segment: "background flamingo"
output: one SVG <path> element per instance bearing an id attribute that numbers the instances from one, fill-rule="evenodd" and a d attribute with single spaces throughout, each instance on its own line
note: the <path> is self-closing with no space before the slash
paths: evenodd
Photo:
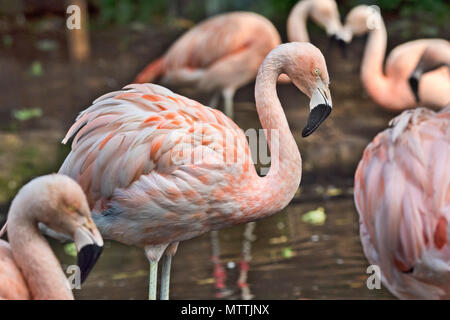
<path id="1" fill-rule="evenodd" d="M 415 96 L 417 102 L 420 102 L 421 100 L 418 89 L 420 84 L 422 75 L 426 73 L 442 67 L 446 66 L 448 71 L 450 67 L 450 42 L 446 42 L 442 41 L 442 42 L 433 43 L 426 47 L 419 61 L 413 71 L 409 79 L 410 86 Z M 450 83 L 450 74 L 448 74 L 448 80 Z"/>
<path id="2" fill-rule="evenodd" d="M 103 244 L 102 238 L 90 216 L 90 211 L 84 193 L 78 184 L 67 176 L 59 175 L 47 175 L 35 179 L 21 188 L 11 205 L 8 216 L 7 225 L 10 244 L 0 239 L 0 299 L 73 299 L 73 295 L 66 277 L 50 247 L 38 230 L 38 222 L 43 222 L 51 228 L 72 237 L 75 241 L 78 253 L 78 263 L 81 273 L 81 282 L 85 279 L 100 255 Z"/>
<path id="3" fill-rule="evenodd" d="M 309 119 L 302 136 L 310 135 L 331 112 L 331 100 L 328 88 L 329 79 L 324 57 L 316 47 L 307 43 L 292 43 L 279 46 L 268 55 L 260 68 L 255 87 L 256 104 L 262 127 L 268 130 L 267 139 L 269 146 L 279 150 L 277 157 L 272 153 L 272 165 L 267 176 L 259 178 L 251 161 L 250 152 L 245 135 L 234 122 L 217 110 L 209 108 L 157 85 L 131 85 L 120 91 L 107 94 L 94 101 L 93 105 L 82 113 L 67 134 L 63 142 L 74 136 L 72 150 L 59 171 L 76 179 L 85 191 L 97 225 L 105 237 L 144 248 L 150 263 L 150 298 L 156 298 L 156 278 L 158 261 L 165 252 L 162 270 L 161 299 L 168 299 L 170 264 L 179 242 L 212 230 L 256 220 L 278 212 L 288 204 L 298 187 L 301 177 L 301 157 L 276 94 L 276 83 L 280 73 L 286 73 L 297 87 L 311 98 Z M 279 137 L 275 140 L 270 137 L 277 132 Z"/>
<path id="4" fill-rule="evenodd" d="M 365 254 L 370 263 L 380 266 L 383 284 L 394 294 L 400 298 L 429 299 L 450 299 L 450 229 L 449 225 L 450 213 L 450 106 L 438 113 L 422 108 L 404 112 L 390 123 L 394 126 L 379 133 L 367 147 L 355 175 L 355 202 L 360 218 L 360 235 Z"/>
<path id="5" fill-rule="evenodd" d="M 221 93 L 224 99 L 224 110 L 229 117 L 233 118 L 233 98 L 236 90 L 253 80 L 261 63 L 269 52 L 282 42 L 277 30 L 269 20 L 257 14 L 248 12 L 234 12 L 215 16 L 206 20 L 187 32 L 171 46 L 165 55 L 148 65 L 135 79 L 136 83 L 154 82 L 160 78 L 159 82 L 164 85 L 171 86 L 193 88 L 201 92 L 212 92 L 213 96 L 210 105 L 216 107 Z"/>
<path id="6" fill-rule="evenodd" d="M 210 103 L 210 107 L 216 107 L 221 93 L 224 99 L 224 112 L 233 119 L 233 98 L 236 90 L 252 81 L 256 76 L 259 66 L 269 52 L 282 42 L 276 29 L 270 21 L 258 14 L 247 12 L 234 12 L 215 16 L 206 20 L 190 30 L 177 40 L 162 57 L 149 64 L 135 79 L 136 83 L 154 82 L 158 80 L 162 84 L 168 86 L 193 88 L 199 91 L 214 93 Z M 342 28 L 336 4 L 333 0 L 304 0 L 299 2 L 290 13 L 287 25 L 289 41 L 310 41 L 306 29 L 306 20 L 310 14 L 319 25 L 325 27 L 329 36 Z M 279 80 L 286 82 L 287 78 L 283 77 Z"/>
<path id="7" fill-rule="evenodd" d="M 306 26 L 308 17 L 311 17 L 314 22 L 326 30 L 328 36 L 334 36 L 342 32 L 342 26 L 338 9 L 335 0 L 301 0 L 292 9 L 288 17 L 287 24 L 287 30 L 288 40 L 291 42 L 308 42 L 310 41 Z"/>
<path id="8" fill-rule="evenodd" d="M 424 39 L 407 42 L 393 49 L 386 60 L 385 73 L 383 71 L 383 64 L 387 42 L 387 33 L 382 17 L 378 10 L 365 5 L 361 5 L 352 9 L 347 15 L 343 33 L 339 36 L 345 41 L 349 43 L 354 35 L 360 35 L 369 32 L 369 34 L 361 66 L 361 79 L 368 93 L 374 101 L 384 108 L 397 111 L 418 106 L 413 92 L 409 85 L 409 78 L 425 49 L 430 46 L 441 45 L 448 45 L 448 41 L 441 39 Z M 418 93 L 421 103 L 425 106 L 443 108 L 450 100 L 450 80 L 446 68 L 438 68 L 440 69 L 427 73 L 421 80 Z"/>

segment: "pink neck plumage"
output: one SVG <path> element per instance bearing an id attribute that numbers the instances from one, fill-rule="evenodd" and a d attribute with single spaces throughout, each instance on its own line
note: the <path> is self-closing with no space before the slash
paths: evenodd
<path id="1" fill-rule="evenodd" d="M 313 0 L 304 0 L 297 3 L 291 11 L 288 18 L 287 23 L 287 35 L 290 42 L 309 42 L 309 37 L 306 26 L 306 22 L 312 6 L 313 4 Z"/>
<path id="2" fill-rule="evenodd" d="M 387 35 L 384 23 L 380 15 L 377 27 L 370 31 L 365 49 L 361 67 L 361 79 L 369 95 L 378 103 L 382 105 L 388 105 L 390 100 L 389 89 L 389 82 L 383 71 L 384 59 L 386 51 L 387 39 Z"/>
<path id="3" fill-rule="evenodd" d="M 249 201 L 247 214 L 259 217 L 263 217 L 277 212 L 284 208 L 291 200 L 299 186 L 301 178 L 301 157 L 295 140 L 291 132 L 286 118 L 276 92 L 276 84 L 278 76 L 284 71 L 283 59 L 287 59 L 283 55 L 283 51 L 273 51 L 266 59 L 260 69 L 257 78 L 255 88 L 255 93 L 256 105 L 262 128 L 267 130 L 266 136 L 269 148 L 271 149 L 271 167 L 266 177 L 255 177 L 253 185 L 248 187 L 254 191 L 249 196 L 254 201 Z"/>
<path id="4" fill-rule="evenodd" d="M 33 299 L 59 299 L 74 299 L 71 289 L 58 261 L 46 240 L 39 232 L 35 215 L 35 212 L 22 208 L 18 209 L 18 204 L 13 202 L 9 213 L 8 224 L 8 237 L 15 261 L 20 268 L 29 288 Z"/>

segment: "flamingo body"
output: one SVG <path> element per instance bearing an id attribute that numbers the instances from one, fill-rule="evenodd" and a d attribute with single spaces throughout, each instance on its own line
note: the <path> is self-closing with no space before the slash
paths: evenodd
<path id="1" fill-rule="evenodd" d="M 380 267 L 383 284 L 399 298 L 427 299 L 450 298 L 450 106 L 438 113 L 422 108 L 406 111 L 392 121 L 393 127 L 378 134 L 366 149 L 355 174 L 355 204 L 360 217 L 360 234 L 365 254 L 370 263 Z"/>
<path id="2" fill-rule="evenodd" d="M 368 93 L 374 101 L 384 108 L 397 111 L 419 106 L 414 93 L 409 84 L 409 79 L 426 48 L 431 47 L 449 47 L 449 41 L 442 39 L 422 39 L 408 42 L 394 48 L 388 56 L 384 68 L 383 64 L 385 57 L 387 41 L 387 32 L 381 14 L 372 8 L 365 5 L 361 5 L 352 9 L 347 16 L 345 25 L 340 36 L 344 41 L 349 42 L 354 35 L 369 34 L 361 66 L 361 79 Z M 421 104 L 428 107 L 443 108 L 450 102 L 450 79 L 447 67 L 442 67 L 423 75 L 418 86 L 418 94 Z"/>
<path id="3" fill-rule="evenodd" d="M 129 85 L 122 91 L 111 93 L 96 100 L 93 106 L 84 111 L 67 135 L 65 141 L 78 131 L 72 146 L 72 152 L 61 167 L 60 172 L 67 174 L 78 180 L 86 193 L 90 204 L 94 209 L 94 218 L 104 234 L 122 242 L 140 246 L 186 240 L 209 230 L 245 222 L 249 219 L 247 212 L 259 206 L 258 201 L 269 201 L 270 195 L 265 199 L 247 198 L 241 193 L 252 194 L 257 185 L 251 180 L 257 176 L 251 161 L 246 136 L 232 121 L 221 112 L 174 93 L 157 84 Z M 151 219 L 142 219 L 150 213 Z M 195 157 L 199 159 L 196 164 Z"/>
<path id="4" fill-rule="evenodd" d="M 271 22 L 258 14 L 247 12 L 234 12 L 211 17 L 190 30 L 174 43 L 160 60 L 160 67 L 147 69 L 137 76 L 136 82 L 140 83 L 156 81 L 157 77 L 162 77 L 161 83 L 168 85 L 193 87 L 199 90 L 209 91 L 220 90 L 227 88 L 238 88 L 253 80 L 262 61 L 269 52 L 281 43 L 280 36 Z"/>
<path id="5" fill-rule="evenodd" d="M 302 133 L 304 137 L 312 133 L 327 117 L 331 111 L 331 99 L 328 87 L 329 81 L 325 60 L 317 48 L 307 43 L 291 43 L 282 45 L 271 51 L 260 67 L 255 88 L 256 105 L 263 128 L 268 130 L 266 137 L 271 153 L 271 168 L 265 177 L 257 176 L 245 135 L 232 120 L 220 112 L 154 84 L 132 84 L 123 90 L 103 95 L 80 115 L 65 137 L 63 144 L 73 137 L 72 149 L 59 171 L 73 177 L 85 191 L 96 222 L 105 237 L 125 243 L 144 247 L 150 263 L 150 298 L 156 298 L 156 278 L 158 262 L 164 252 L 169 260 L 163 266 L 163 279 L 168 279 L 171 257 L 175 252 L 179 241 L 186 240 L 208 231 L 256 220 L 275 213 L 287 205 L 297 190 L 301 177 L 301 157 L 276 93 L 276 83 L 280 74 L 285 73 L 299 89 L 311 97 L 308 122 Z M 162 298 L 168 299 L 168 281 L 162 280 Z"/>

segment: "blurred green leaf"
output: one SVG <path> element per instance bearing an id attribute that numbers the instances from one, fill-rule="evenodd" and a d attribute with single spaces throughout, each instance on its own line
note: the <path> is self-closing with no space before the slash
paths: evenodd
<path id="1" fill-rule="evenodd" d="M 306 213 L 302 216 L 302 221 L 314 225 L 322 225 L 324 224 L 326 219 L 326 215 L 323 207 L 320 207 L 315 210 L 312 210 Z"/>
<path id="2" fill-rule="evenodd" d="M 44 39 L 37 42 L 36 45 L 37 48 L 42 51 L 52 51 L 58 49 L 59 46 L 57 42 L 53 40 L 48 39 Z"/>
<path id="3" fill-rule="evenodd" d="M 30 71 L 31 75 L 36 76 L 42 76 L 43 74 L 43 68 L 42 64 L 38 61 L 36 61 L 31 64 Z"/>
<path id="4" fill-rule="evenodd" d="M 294 254 L 293 253 L 292 249 L 289 247 L 287 247 L 282 250 L 282 257 L 285 258 L 289 258 L 293 257 Z"/>
<path id="5" fill-rule="evenodd" d="M 65 245 L 64 246 L 64 252 L 68 255 L 74 257 L 78 256 L 77 255 L 77 250 L 74 242 L 72 242 Z"/>
<path id="6" fill-rule="evenodd" d="M 6 47 L 8 47 L 12 46 L 13 42 L 13 37 L 10 35 L 4 35 L 2 38 L 3 45 Z"/>
<path id="7" fill-rule="evenodd" d="M 39 108 L 32 108 L 28 109 L 14 110 L 13 113 L 14 118 L 20 121 L 25 121 L 34 118 L 38 118 L 42 116 L 42 110 Z"/>

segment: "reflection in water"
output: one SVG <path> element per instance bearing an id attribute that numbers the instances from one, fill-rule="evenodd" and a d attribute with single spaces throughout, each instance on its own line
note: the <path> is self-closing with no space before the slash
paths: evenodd
<path id="1" fill-rule="evenodd" d="M 246 269 L 246 265 L 241 263 L 241 268 L 228 268 L 228 279 L 239 279 L 248 285 L 243 285 L 239 294 L 235 293 L 227 297 L 228 299 L 245 298 L 251 294 L 256 299 L 342 299 L 349 298 L 358 299 L 393 298 L 387 290 L 369 290 L 366 286 L 368 264 L 363 254 L 358 233 L 358 218 L 351 196 L 339 199 L 332 199 L 299 203 L 295 201 L 278 214 L 258 221 L 258 226 L 254 231 L 257 240 L 252 243 L 251 238 L 246 238 L 247 244 L 242 244 L 242 235 L 246 226 L 238 226 L 220 231 L 222 261 L 235 262 L 241 259 L 242 245 L 248 250 L 241 261 L 251 265 L 250 269 Z M 141 249 L 107 241 L 103 255 L 81 290 L 74 292 L 78 299 L 146 299 L 148 282 L 147 261 Z M 216 299 L 215 281 L 211 274 L 211 242 L 209 233 L 200 237 L 182 243 L 173 261 L 173 270 L 171 288 L 171 299 Z M 323 207 L 327 215 L 324 225 L 317 226 L 306 223 L 301 219 L 303 214 L 318 207 Z M 55 242 L 54 246 L 58 256 L 65 265 L 75 263 L 75 259 L 64 254 L 61 244 Z"/>
<path id="2" fill-rule="evenodd" d="M 256 236 L 253 233 L 257 222 L 250 222 L 245 225 L 245 229 L 243 233 L 241 257 L 240 256 L 241 261 L 239 263 L 239 275 L 237 285 L 241 292 L 241 299 L 246 300 L 250 300 L 253 296 L 251 293 L 247 280 L 249 268 L 249 264 L 251 260 L 251 243 L 256 240 Z M 213 269 L 213 275 L 216 291 L 216 298 L 228 298 L 233 294 L 233 290 L 227 288 L 226 283 L 227 276 L 226 274 L 226 270 L 223 266 L 220 260 L 220 248 L 219 231 L 213 231 L 210 233 L 211 237 L 211 241 Z M 234 266 L 234 263 L 230 264 Z"/>

